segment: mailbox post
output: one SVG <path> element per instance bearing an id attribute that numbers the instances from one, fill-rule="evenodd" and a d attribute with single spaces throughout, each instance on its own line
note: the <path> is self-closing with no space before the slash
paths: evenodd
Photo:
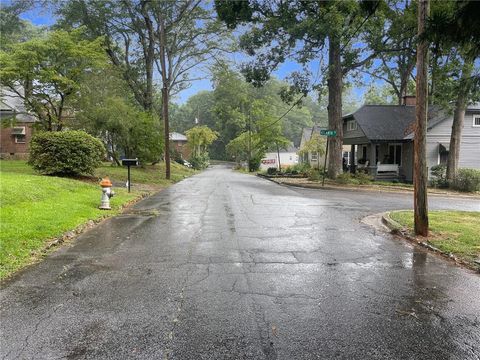
<path id="1" fill-rule="evenodd" d="M 136 159 L 122 159 L 122 164 L 123 166 L 127 166 L 128 176 L 128 191 L 130 194 L 131 182 L 131 178 L 130 167 L 133 166 L 138 166 L 138 158 L 134 158 Z"/>

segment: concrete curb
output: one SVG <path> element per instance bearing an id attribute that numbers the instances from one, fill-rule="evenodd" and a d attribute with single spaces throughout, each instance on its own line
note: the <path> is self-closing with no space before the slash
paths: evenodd
<path id="1" fill-rule="evenodd" d="M 429 250 L 453 261 L 457 264 L 463 265 L 467 267 L 480 273 L 480 264 L 474 263 L 474 264 L 460 259 L 451 253 L 445 252 L 433 246 L 427 242 L 418 240 L 415 236 L 410 235 L 407 229 L 400 224 L 394 220 L 390 218 L 390 212 L 386 212 L 382 214 L 382 223 L 389 228 L 392 234 L 398 235 L 407 240 L 423 247 Z"/>
<path id="2" fill-rule="evenodd" d="M 273 182 L 280 185 L 302 188 L 324 190 L 341 190 L 354 191 L 377 192 L 400 193 L 409 194 L 413 194 L 413 189 L 398 187 L 381 187 L 375 188 L 348 186 L 328 185 L 324 186 L 313 184 L 298 184 L 286 182 L 280 182 L 275 180 L 278 178 L 272 178 L 262 174 L 255 174 L 259 177 Z M 476 199 L 480 199 L 480 196 L 476 195 L 467 195 L 459 193 L 435 192 L 429 192 L 428 195 L 431 196 L 452 197 L 459 198 Z"/>
<path id="3" fill-rule="evenodd" d="M 262 174 L 256 174 L 256 176 L 275 183 L 282 186 L 293 187 L 310 189 L 327 190 L 339 190 L 346 189 L 348 190 L 349 189 L 345 187 L 341 187 L 323 186 L 319 186 L 307 184 L 298 184 L 283 182 L 276 181 L 275 178 L 271 178 Z"/>

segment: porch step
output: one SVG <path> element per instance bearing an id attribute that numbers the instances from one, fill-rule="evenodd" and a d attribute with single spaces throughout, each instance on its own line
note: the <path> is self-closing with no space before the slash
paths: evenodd
<path id="1" fill-rule="evenodd" d="M 382 173 L 376 174 L 375 179 L 376 180 L 385 181 L 389 181 L 400 180 L 399 177 L 398 173 L 391 172 L 393 173 Z"/>

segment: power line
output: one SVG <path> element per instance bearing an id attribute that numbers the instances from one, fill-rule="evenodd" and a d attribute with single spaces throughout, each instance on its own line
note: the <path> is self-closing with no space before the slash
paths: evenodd
<path id="1" fill-rule="evenodd" d="M 379 5 L 380 1 L 377 1 L 375 6 L 373 10 L 369 13 L 348 39 L 341 48 L 340 51 L 341 53 L 358 32 L 368 20 L 376 11 Z M 287 111 L 276 120 L 270 124 L 264 127 L 261 131 L 265 130 L 274 125 L 284 118 L 292 109 L 300 103 L 300 101 L 308 95 L 308 93 L 304 93 L 299 97 Z M 325 74 L 326 70 L 325 68 L 321 73 L 322 79 Z M 318 84 L 313 84 L 312 88 L 315 86 Z M 345 33 L 340 36 L 342 37 Z M 317 73 L 320 74 L 320 71 Z M 320 70 L 320 63 L 319 68 Z"/>

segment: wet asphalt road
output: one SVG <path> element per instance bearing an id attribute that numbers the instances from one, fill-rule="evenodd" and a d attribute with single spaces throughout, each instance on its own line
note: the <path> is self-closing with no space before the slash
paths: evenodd
<path id="1" fill-rule="evenodd" d="M 111 219 L 81 236 L 73 245 L 61 249 L 2 287 L 1 294 L 1 359 L 402 359 L 480 359 L 480 276 L 375 230 L 359 221 L 365 215 L 395 208 L 411 208 L 411 195 L 369 192 L 329 191 L 289 188 L 218 166 L 182 182 L 136 205 L 130 214 Z M 430 207 L 480 210 L 479 201 L 430 197 Z"/>

